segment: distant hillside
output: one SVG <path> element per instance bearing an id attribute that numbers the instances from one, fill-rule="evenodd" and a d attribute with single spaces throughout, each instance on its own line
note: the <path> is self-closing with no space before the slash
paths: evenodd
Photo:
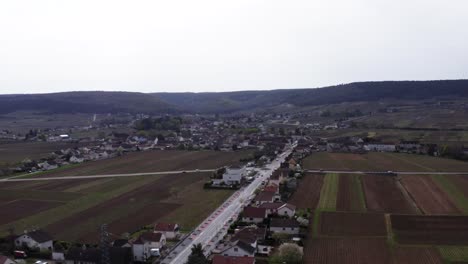
<path id="1" fill-rule="evenodd" d="M 284 104 L 288 104 L 301 107 L 306 106 L 333 104 L 345 102 L 370 101 L 393 99 L 407 100 L 428 99 L 436 97 L 468 97 L 468 80 L 451 80 L 447 81 L 397 81 L 375 82 L 366 82 L 354 83 L 314 89 L 292 89 L 265 91 L 251 91 L 216 93 L 158 93 L 154 94 L 159 98 L 168 103 L 179 106 L 182 110 L 200 112 L 227 112 L 268 108 Z"/>
<path id="2" fill-rule="evenodd" d="M 121 92 L 67 92 L 63 93 L 43 94 L 17 95 L 0 95 L 0 114 L 24 110 L 51 113 L 115 113 L 119 112 L 138 113 L 146 113 L 173 112 L 177 111 L 174 107 L 162 101 L 156 97 L 141 93 Z"/>
<path id="3" fill-rule="evenodd" d="M 73 92 L 49 94 L 21 95 L 0 95 L 0 114 L 23 110 L 31 110 L 52 113 L 71 113 L 75 112 L 88 113 L 114 113 L 119 112 L 142 113 L 174 113 L 179 112 L 202 113 L 226 113 L 240 111 L 246 111 L 263 110 L 284 105 L 300 107 L 341 103 L 346 102 L 361 102 L 393 99 L 406 100 L 416 100 L 429 99 L 437 97 L 456 98 L 461 97 L 468 98 L 468 80 L 448 80 L 446 81 L 397 81 L 375 82 L 363 82 L 313 89 L 292 89 L 265 91 L 251 91 L 212 93 L 155 93 L 151 94 L 120 92 Z"/>

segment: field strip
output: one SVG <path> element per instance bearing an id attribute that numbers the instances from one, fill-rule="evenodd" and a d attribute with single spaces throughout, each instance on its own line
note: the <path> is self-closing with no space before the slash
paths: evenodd
<path id="1" fill-rule="evenodd" d="M 363 188 L 362 183 L 361 175 L 357 175 L 359 176 L 353 178 L 352 181 L 353 187 L 357 194 L 358 198 L 359 205 L 363 212 L 367 211 L 367 209 L 365 197 Z"/>
<path id="2" fill-rule="evenodd" d="M 423 213 L 422 209 L 418 206 L 414 198 L 401 182 L 399 179 L 395 179 L 395 183 L 396 185 L 401 191 L 406 200 L 409 202 L 418 214 L 423 214 Z"/>
<path id="3" fill-rule="evenodd" d="M 82 179 L 110 178 L 125 177 L 149 176 L 156 175 L 174 174 L 187 173 L 210 172 L 216 171 L 214 169 L 205 169 L 203 170 L 198 170 L 176 171 L 150 172 L 144 173 L 139 173 L 117 174 L 97 175 L 75 176 L 52 177 L 34 178 L 20 178 L 16 179 L 12 178 L 0 180 L 0 183 L 5 182 L 13 182 L 36 181 L 40 181 L 59 180 Z"/>
<path id="4" fill-rule="evenodd" d="M 431 175 L 431 177 L 438 186 L 442 188 L 449 197 L 455 204 L 457 208 L 461 210 L 464 214 L 468 214 L 468 200 L 456 185 L 451 182 L 445 177 L 442 175 Z"/>
<path id="5" fill-rule="evenodd" d="M 337 174 L 327 174 L 325 177 L 323 185 L 321 190 L 320 199 L 318 204 L 318 208 L 320 209 L 331 210 L 336 210 L 338 187 L 339 175 Z"/>

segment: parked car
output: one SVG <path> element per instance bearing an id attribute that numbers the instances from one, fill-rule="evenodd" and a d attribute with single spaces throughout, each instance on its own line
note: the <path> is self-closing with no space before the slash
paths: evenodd
<path id="1" fill-rule="evenodd" d="M 14 257 L 17 258 L 27 258 L 27 255 L 25 251 L 23 251 L 15 250 L 14 253 Z"/>

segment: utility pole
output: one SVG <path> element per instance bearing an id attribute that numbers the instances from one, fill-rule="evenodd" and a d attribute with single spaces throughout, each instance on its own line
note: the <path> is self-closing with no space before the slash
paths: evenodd
<path id="1" fill-rule="evenodd" d="M 109 247 L 110 242 L 109 239 L 109 234 L 107 230 L 107 224 L 102 224 L 100 228 L 100 240 L 101 260 L 100 264 L 111 264 L 110 258 Z"/>

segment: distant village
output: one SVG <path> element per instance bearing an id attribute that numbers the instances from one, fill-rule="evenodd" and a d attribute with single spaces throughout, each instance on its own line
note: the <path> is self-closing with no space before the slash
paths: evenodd
<path id="1" fill-rule="evenodd" d="M 41 130 L 30 130 L 26 135 L 18 135 L 6 130 L 0 130 L 0 140 L 9 140 L 13 142 L 35 141 L 58 142 L 67 142 L 74 143 L 76 147 L 58 150 L 38 160 L 26 159 L 20 163 L 3 170 L 2 174 L 23 173 L 52 170 L 62 166 L 90 161 L 112 158 L 130 152 L 154 150 L 201 150 L 234 151 L 246 149 L 253 149 L 270 156 L 274 154 L 280 144 L 284 143 L 285 138 L 300 139 L 306 141 L 311 152 L 340 152 L 363 153 L 371 151 L 382 152 L 400 152 L 436 156 L 444 156 L 458 158 L 468 158 L 468 147 L 463 146 L 453 154 L 450 149 L 430 143 L 422 143 L 418 141 L 401 140 L 397 142 L 365 136 L 336 137 L 328 138 L 314 136 L 314 131 L 327 130 L 336 130 L 349 128 L 349 122 L 321 123 L 302 123 L 298 121 L 291 121 L 292 117 L 287 115 L 263 115 L 253 114 L 248 116 L 222 117 L 212 117 L 186 116 L 181 118 L 173 117 L 151 117 L 144 115 L 137 115 L 125 123 L 114 124 L 105 122 L 91 126 Z M 83 131 L 94 131 L 97 136 L 78 136 Z M 129 132 L 115 132 L 125 127 Z M 265 156 L 260 159 L 265 160 Z M 107 133 L 103 131 L 112 131 Z"/>

